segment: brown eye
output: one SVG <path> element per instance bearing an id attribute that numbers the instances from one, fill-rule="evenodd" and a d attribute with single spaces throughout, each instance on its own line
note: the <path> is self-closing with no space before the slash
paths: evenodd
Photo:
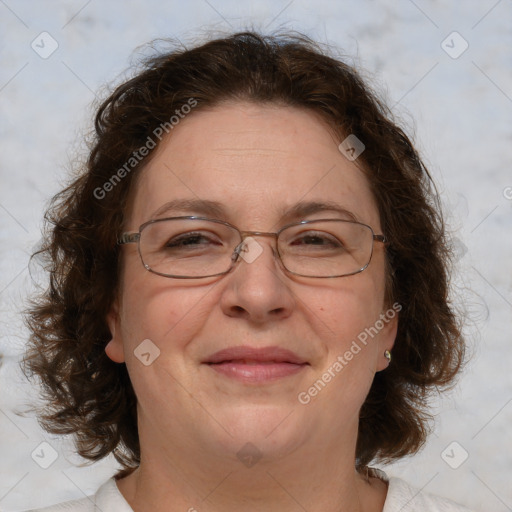
<path id="1" fill-rule="evenodd" d="M 342 246 L 341 242 L 335 237 L 326 233 L 309 232 L 304 234 L 303 234 L 292 241 L 290 245 L 310 245 L 323 246 L 338 247 Z"/>
<path id="2" fill-rule="evenodd" d="M 179 235 L 172 238 L 165 244 L 165 249 L 184 249 L 188 248 L 192 249 L 197 248 L 205 248 L 209 246 L 222 245 L 222 242 L 216 237 L 212 235 L 199 232 L 191 232 Z"/>

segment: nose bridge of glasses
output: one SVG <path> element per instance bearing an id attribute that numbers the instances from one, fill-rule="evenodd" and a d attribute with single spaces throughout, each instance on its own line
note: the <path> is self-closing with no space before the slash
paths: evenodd
<path id="1" fill-rule="evenodd" d="M 273 238 L 277 241 L 278 237 L 278 233 L 274 232 L 248 231 L 239 231 L 241 237 L 241 241 L 235 248 L 233 252 L 232 258 L 233 262 L 237 261 L 241 255 L 241 253 L 247 252 L 250 247 L 252 246 L 251 252 L 255 255 L 259 255 L 263 251 L 263 247 L 255 240 L 254 242 L 257 248 L 255 252 L 254 244 L 248 244 L 246 240 L 248 238 L 252 239 L 254 237 L 262 237 Z M 271 247 L 272 253 L 275 256 L 277 252 L 273 247 Z M 247 256 L 242 259 L 253 261 L 251 257 L 247 258 Z"/>
<path id="2" fill-rule="evenodd" d="M 246 242 L 245 241 L 247 238 L 260 237 L 274 238 L 277 242 L 278 237 L 278 233 L 274 232 L 270 232 L 250 231 L 240 231 L 241 238 L 242 240 L 240 244 L 238 245 L 243 247 Z M 272 250 L 274 253 L 274 249 L 272 246 Z"/>
<path id="3" fill-rule="evenodd" d="M 247 237 L 259 236 L 276 238 L 277 240 L 278 233 L 274 232 L 270 232 L 250 231 L 240 231 L 241 236 L 243 241 Z"/>

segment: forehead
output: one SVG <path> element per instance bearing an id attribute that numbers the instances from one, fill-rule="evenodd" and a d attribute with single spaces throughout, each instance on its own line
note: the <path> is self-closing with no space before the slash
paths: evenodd
<path id="1" fill-rule="evenodd" d="M 151 218 L 176 215 L 205 214 L 196 207 L 201 201 L 217 204 L 210 212 L 212 216 L 233 222 L 243 229 L 274 229 L 286 216 L 290 210 L 301 212 L 297 204 L 326 204 L 347 210 L 352 217 L 377 229 L 379 222 L 376 205 L 366 177 L 357 164 L 346 159 L 338 149 L 339 142 L 327 125 L 315 113 L 293 107 L 244 103 L 226 103 L 210 109 L 200 110 L 183 119 L 163 141 L 137 181 L 129 221 L 133 229 Z M 310 207 L 305 210 L 309 215 L 323 216 Z"/>

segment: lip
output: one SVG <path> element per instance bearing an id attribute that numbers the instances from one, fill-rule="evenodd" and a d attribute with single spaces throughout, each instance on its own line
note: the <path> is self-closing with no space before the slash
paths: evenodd
<path id="1" fill-rule="evenodd" d="M 218 351 L 208 357 L 205 363 L 210 364 L 214 364 L 232 361 L 251 361 L 263 363 L 276 362 L 276 363 L 307 364 L 307 362 L 292 351 L 276 346 L 272 346 L 260 348 L 247 346 L 237 346 Z"/>
<path id="2" fill-rule="evenodd" d="M 246 346 L 238 346 L 219 351 L 210 356 L 204 363 L 217 372 L 229 377 L 245 382 L 259 383 L 278 379 L 293 375 L 304 369 L 309 363 L 293 352 L 276 346 L 257 348 Z"/>

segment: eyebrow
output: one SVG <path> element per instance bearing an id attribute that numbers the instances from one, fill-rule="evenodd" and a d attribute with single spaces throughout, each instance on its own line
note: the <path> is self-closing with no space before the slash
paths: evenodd
<path id="1" fill-rule="evenodd" d="M 197 199 L 176 199 L 166 203 L 155 211 L 150 218 L 152 219 L 164 216 L 170 213 L 181 211 L 189 213 L 193 213 L 206 216 L 219 217 L 225 217 L 226 213 L 222 204 L 214 201 Z"/>
<path id="2" fill-rule="evenodd" d="M 354 213 L 337 203 L 332 201 L 302 201 L 292 206 L 285 209 L 282 213 L 281 219 L 285 221 L 290 222 L 302 218 L 307 217 L 313 214 L 324 212 L 335 212 L 348 220 L 352 220 L 358 222 L 359 220 Z"/>
<path id="3" fill-rule="evenodd" d="M 190 213 L 216 218 L 222 220 L 226 220 L 228 216 L 226 209 L 221 203 L 214 201 L 198 199 L 176 199 L 166 203 L 151 214 L 151 219 L 160 218 L 166 215 L 179 212 Z M 360 222 L 355 214 L 336 202 L 330 201 L 301 201 L 292 206 L 281 208 L 278 212 L 280 215 L 281 222 L 290 222 L 307 217 L 313 214 L 324 212 L 335 212 L 345 219 Z"/>

